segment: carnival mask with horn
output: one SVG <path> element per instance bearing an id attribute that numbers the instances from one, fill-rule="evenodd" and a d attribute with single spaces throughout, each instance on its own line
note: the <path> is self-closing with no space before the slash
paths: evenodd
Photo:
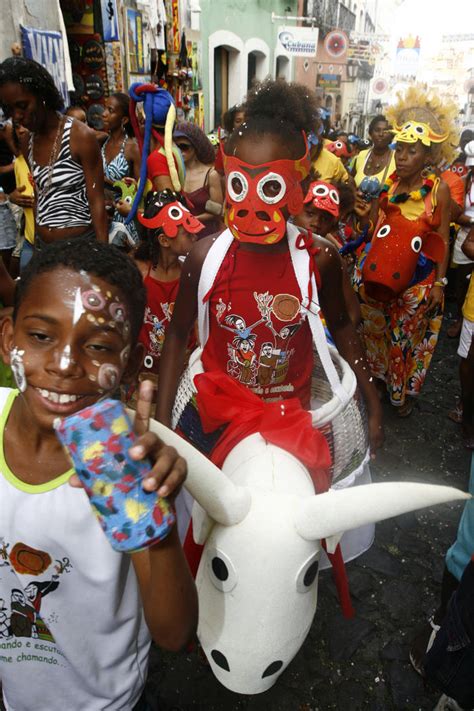
<path id="1" fill-rule="evenodd" d="M 411 120 L 400 126 L 395 126 L 396 132 L 393 139 L 394 142 L 400 142 L 413 144 L 419 141 L 426 147 L 430 147 L 432 143 L 443 143 L 448 137 L 449 133 L 438 134 L 433 131 L 428 124 Z"/>

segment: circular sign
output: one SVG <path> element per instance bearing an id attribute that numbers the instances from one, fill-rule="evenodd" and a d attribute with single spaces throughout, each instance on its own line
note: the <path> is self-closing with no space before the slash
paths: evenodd
<path id="1" fill-rule="evenodd" d="M 333 30 L 327 34 L 324 40 L 324 47 L 327 54 L 334 58 L 339 58 L 346 53 L 348 45 L 348 39 L 346 34 L 340 30 Z"/>
<path id="2" fill-rule="evenodd" d="M 83 96 L 83 95 L 85 91 L 85 87 L 83 78 L 79 74 L 75 73 L 73 73 L 72 77 L 75 91 L 78 96 Z"/>
<path id="3" fill-rule="evenodd" d="M 95 101 L 103 97 L 104 95 L 104 84 L 100 76 L 93 74 L 88 76 L 85 80 L 85 92 L 89 98 Z"/>
<path id="4" fill-rule="evenodd" d="M 87 119 L 88 125 L 92 128 L 96 130 L 103 130 L 103 124 L 102 115 L 104 111 L 104 107 L 100 104 L 93 104 L 88 108 L 87 115 Z"/>
<path id="5" fill-rule="evenodd" d="M 84 65 L 89 69 L 95 70 L 99 68 L 104 64 L 105 58 L 103 47 L 97 40 L 90 40 L 83 44 L 82 53 L 82 60 Z"/>
<path id="6" fill-rule="evenodd" d="M 386 80 L 382 77 L 378 77 L 373 80 L 372 87 L 372 91 L 374 94 L 381 95 L 387 92 L 388 88 L 388 84 Z"/>

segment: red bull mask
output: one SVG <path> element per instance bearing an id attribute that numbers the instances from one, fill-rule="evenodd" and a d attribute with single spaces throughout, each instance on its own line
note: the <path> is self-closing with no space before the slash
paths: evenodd
<path id="1" fill-rule="evenodd" d="M 142 214 L 138 213 L 138 219 L 145 227 L 156 230 L 161 229 L 164 234 L 169 238 L 174 238 L 177 236 L 179 227 L 183 226 L 187 233 L 195 234 L 201 231 L 205 226 L 194 216 L 190 212 L 186 207 L 179 202 L 175 201 L 166 205 L 153 218 L 145 218 Z"/>
<path id="2" fill-rule="evenodd" d="M 339 193 L 334 186 L 323 181 L 314 181 L 310 186 L 307 194 L 304 199 L 304 203 L 312 203 L 315 208 L 325 211 L 337 218 L 339 218 L 340 210 L 340 200 Z"/>
<path id="3" fill-rule="evenodd" d="M 308 145 L 305 137 L 305 153 L 299 160 L 283 159 L 259 165 L 248 164 L 234 156 L 224 155 L 224 164 L 226 179 L 226 223 L 236 240 L 258 244 L 273 244 L 281 240 L 286 232 L 286 219 L 282 211 L 285 206 L 290 215 L 295 215 L 302 211 L 304 197 L 300 182 L 308 175 L 310 168 L 310 158 Z"/>

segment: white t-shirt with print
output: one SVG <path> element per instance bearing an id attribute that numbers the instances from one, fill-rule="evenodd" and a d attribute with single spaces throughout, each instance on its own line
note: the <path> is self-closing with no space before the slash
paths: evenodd
<path id="1" fill-rule="evenodd" d="M 67 484 L 71 471 L 44 485 L 32 486 L 18 480 L 9 469 L 4 457 L 3 442 L 4 426 L 16 395 L 15 391 L 0 387 L 0 681 L 3 686 L 4 703 L 9 711 L 130 711 L 140 696 L 146 679 L 150 637 L 144 618 L 137 580 L 130 557 L 113 551 L 94 515 L 85 492 Z"/>

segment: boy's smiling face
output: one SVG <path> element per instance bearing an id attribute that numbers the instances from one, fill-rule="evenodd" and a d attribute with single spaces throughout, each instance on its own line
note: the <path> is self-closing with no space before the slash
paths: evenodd
<path id="1" fill-rule="evenodd" d="M 19 386 L 33 416 L 42 427 L 51 428 L 56 417 L 69 415 L 91 405 L 104 395 L 111 394 L 131 369 L 131 363 L 139 360 L 139 346 L 130 357 L 131 339 L 128 309 L 119 288 L 98 277 L 63 267 L 34 276 L 22 301 L 14 325 L 10 320 L 5 326 L 3 336 L 3 356 L 8 363 L 14 353 L 17 361 L 16 370 L 24 368 L 24 387 Z"/>

